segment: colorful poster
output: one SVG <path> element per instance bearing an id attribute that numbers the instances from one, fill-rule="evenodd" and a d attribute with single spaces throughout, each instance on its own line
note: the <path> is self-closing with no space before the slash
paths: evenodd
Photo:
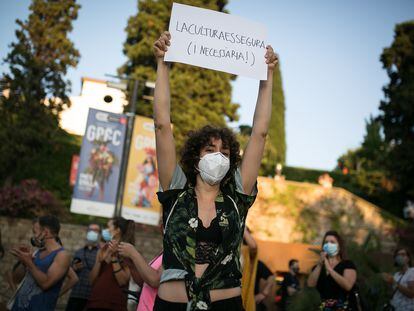
<path id="1" fill-rule="evenodd" d="M 106 217 L 113 217 L 116 202 L 121 163 L 125 139 L 127 120 L 125 115 L 106 112 L 94 109 L 89 110 L 86 130 L 83 139 L 78 170 L 78 174 L 71 205 L 71 212 L 75 213 Z"/>
<path id="2" fill-rule="evenodd" d="M 158 173 L 156 161 L 155 139 L 154 124 L 153 120 L 145 117 L 136 116 L 129 156 L 122 206 L 122 216 L 128 219 L 132 219 L 136 222 L 153 225 L 158 225 L 160 214 L 160 206 L 158 202 L 156 193 L 158 190 Z"/>

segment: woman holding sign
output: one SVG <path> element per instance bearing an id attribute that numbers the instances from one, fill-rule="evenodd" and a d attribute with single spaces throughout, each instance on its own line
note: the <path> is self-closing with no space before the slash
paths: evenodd
<path id="1" fill-rule="evenodd" d="M 254 202 L 257 192 L 256 183 L 271 115 L 272 87 L 273 71 L 278 62 L 277 56 L 269 45 L 264 57 L 268 67 L 267 80 L 260 83 L 251 137 L 241 159 L 239 145 L 231 129 L 209 126 L 190 132 L 181 154 L 180 164 L 177 164 L 175 145 L 170 122 L 170 106 L 169 67 L 163 58 L 172 38 L 168 32 L 164 32 L 154 45 L 154 53 L 157 60 L 157 77 L 154 98 L 154 117 L 156 136 L 156 148 L 161 190 L 157 195 L 163 207 L 164 241 L 163 271 L 154 310 L 243 310 L 240 285 L 241 273 L 239 249 L 242 242 L 246 216 L 249 208 Z"/>

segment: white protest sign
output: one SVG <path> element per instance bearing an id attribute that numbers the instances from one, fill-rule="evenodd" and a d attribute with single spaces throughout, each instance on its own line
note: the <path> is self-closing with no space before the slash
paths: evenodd
<path id="1" fill-rule="evenodd" d="M 178 62 L 249 77 L 262 80 L 267 80 L 267 65 L 265 61 L 267 34 L 265 26 L 236 16 L 214 11 L 181 4 L 173 3 L 169 29 L 171 36 L 171 44 L 165 56 L 165 61 Z"/>

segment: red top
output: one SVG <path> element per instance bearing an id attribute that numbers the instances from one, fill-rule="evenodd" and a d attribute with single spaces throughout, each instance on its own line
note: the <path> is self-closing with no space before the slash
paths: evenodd
<path id="1" fill-rule="evenodd" d="M 107 309 L 115 311 L 127 311 L 127 294 L 122 291 L 124 289 L 128 289 L 128 286 L 120 287 L 113 273 L 112 263 L 109 264 L 104 261 L 99 272 L 99 274 L 92 287 L 91 294 L 88 301 L 87 308 L 100 308 Z"/>

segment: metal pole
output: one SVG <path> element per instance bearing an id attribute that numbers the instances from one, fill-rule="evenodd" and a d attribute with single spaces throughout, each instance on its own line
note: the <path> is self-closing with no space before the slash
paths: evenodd
<path id="1" fill-rule="evenodd" d="M 134 86 L 132 95 L 130 99 L 130 112 L 126 113 L 127 117 L 126 142 L 125 140 L 121 165 L 120 179 L 119 181 L 117 193 L 117 203 L 115 209 L 115 216 L 122 216 L 122 206 L 123 196 L 125 185 L 126 171 L 128 166 L 129 152 L 130 149 L 133 130 L 135 117 L 137 99 L 138 95 L 138 90 L 139 82 L 136 78 L 134 81 Z"/>
<path id="2" fill-rule="evenodd" d="M 134 114 L 135 116 L 136 109 L 136 105 L 138 94 L 138 90 L 139 82 L 136 78 L 134 81 L 134 85 L 133 92 L 130 104 L 130 112 Z"/>

